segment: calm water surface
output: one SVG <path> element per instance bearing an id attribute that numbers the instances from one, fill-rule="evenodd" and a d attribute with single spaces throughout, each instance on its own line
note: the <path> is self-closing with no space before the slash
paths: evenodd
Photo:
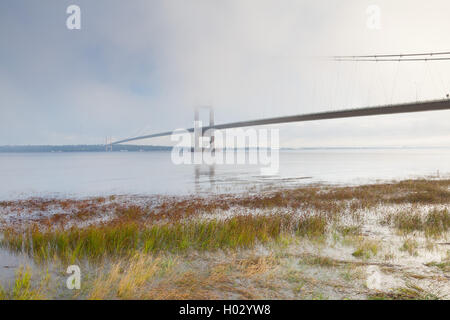
<path id="1" fill-rule="evenodd" d="M 175 195 L 180 194 L 238 192 L 251 188 L 268 186 L 272 184 L 283 185 L 320 183 L 341 184 L 357 184 L 398 179 L 420 177 L 439 174 L 443 176 L 450 173 L 450 149 L 339 149 L 325 150 L 280 151 L 280 168 L 278 176 L 261 176 L 259 165 L 217 165 L 213 167 L 189 165 L 173 165 L 170 152 L 143 152 L 81 153 L 34 153 L 0 154 L 0 200 L 9 200 L 39 196 L 46 197 L 83 197 L 116 194 L 164 194 Z"/>

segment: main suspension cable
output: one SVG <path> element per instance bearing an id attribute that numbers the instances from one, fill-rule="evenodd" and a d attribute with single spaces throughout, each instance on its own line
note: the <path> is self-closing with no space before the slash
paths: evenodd
<path id="1" fill-rule="evenodd" d="M 384 58 L 401 57 L 399 58 L 406 57 L 429 56 L 433 56 L 450 55 L 450 51 L 446 51 L 448 52 L 439 52 L 421 53 L 391 54 L 368 55 L 357 55 L 337 56 L 333 56 L 330 58 L 341 59 L 346 59 L 367 58 Z"/>
<path id="2" fill-rule="evenodd" d="M 388 58 L 388 59 L 384 58 L 380 59 L 374 58 L 367 59 L 361 58 L 333 58 L 335 57 L 331 58 L 335 61 L 350 62 L 360 61 L 363 62 L 393 62 L 414 61 L 443 61 L 450 60 L 450 57 L 430 58 L 410 58 L 402 59 L 404 58 L 392 59 Z"/>

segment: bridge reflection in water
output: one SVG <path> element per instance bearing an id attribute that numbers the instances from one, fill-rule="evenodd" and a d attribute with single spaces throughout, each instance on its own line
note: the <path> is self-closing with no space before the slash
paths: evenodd
<path id="1" fill-rule="evenodd" d="M 206 187 L 205 182 L 207 181 L 209 184 L 209 188 L 212 192 L 215 187 L 215 165 L 195 165 L 195 189 L 197 193 L 201 192 L 202 188 Z M 204 181 L 203 177 L 207 178 Z"/>

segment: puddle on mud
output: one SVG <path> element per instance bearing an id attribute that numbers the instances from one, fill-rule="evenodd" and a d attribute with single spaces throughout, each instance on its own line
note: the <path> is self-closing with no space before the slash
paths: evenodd
<path id="1" fill-rule="evenodd" d="M 22 254 L 13 253 L 6 249 L 0 248 L 0 284 L 4 284 L 10 282 L 14 280 L 16 271 L 21 266 L 28 266 L 33 267 L 34 265 L 33 261 L 28 257 Z"/>

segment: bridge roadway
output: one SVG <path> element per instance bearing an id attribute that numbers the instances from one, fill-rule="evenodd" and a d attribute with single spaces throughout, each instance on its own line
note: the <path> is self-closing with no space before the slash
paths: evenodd
<path id="1" fill-rule="evenodd" d="M 394 114 L 409 113 L 445 110 L 450 110 L 450 99 L 443 99 L 441 100 L 434 100 L 400 104 L 351 109 L 304 114 L 269 118 L 229 123 L 203 127 L 203 131 L 210 129 L 227 129 L 254 126 L 275 124 L 322 120 L 333 119 L 357 117 Z M 164 132 L 120 140 L 110 144 L 112 145 L 151 138 L 171 135 L 174 131 L 168 131 Z M 187 132 L 193 132 L 195 128 L 189 128 Z"/>

